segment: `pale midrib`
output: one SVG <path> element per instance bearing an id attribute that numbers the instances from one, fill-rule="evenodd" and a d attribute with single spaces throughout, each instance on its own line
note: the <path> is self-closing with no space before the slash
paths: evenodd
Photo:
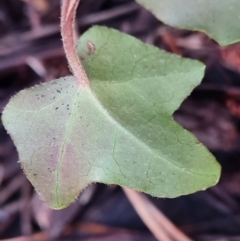
<path id="1" fill-rule="evenodd" d="M 169 164 L 169 163 L 171 164 L 182 172 L 184 173 L 188 173 L 192 175 L 202 176 L 211 177 L 216 175 L 214 174 L 210 175 L 201 173 L 196 173 L 185 169 L 183 170 L 184 167 L 181 167 L 177 165 L 176 164 L 174 161 L 169 158 L 170 159 L 166 159 L 163 154 L 161 155 L 158 153 L 161 152 L 158 148 L 159 152 L 157 152 L 152 148 L 149 146 L 135 135 L 128 129 L 123 127 L 121 123 L 114 118 L 107 110 L 101 102 L 97 97 L 95 93 L 93 96 L 97 105 L 98 105 L 102 113 L 106 113 L 105 114 L 114 124 L 115 122 L 117 126 L 122 129 L 129 135 L 133 137 L 136 141 L 156 155 L 157 157 L 161 159 L 165 162 Z"/>
<path id="2" fill-rule="evenodd" d="M 140 77 L 136 78 L 126 79 L 116 80 L 110 79 L 112 80 L 105 80 L 94 78 L 93 77 L 90 81 L 90 86 L 92 81 L 93 83 L 95 80 L 96 84 L 98 82 L 103 83 L 105 82 L 113 84 L 120 84 L 126 82 L 136 81 L 143 80 L 149 80 L 159 78 L 164 78 L 181 74 L 183 75 L 187 75 L 192 74 L 196 72 L 198 72 L 205 69 L 205 65 L 204 67 L 198 69 L 185 72 L 171 73 L 164 74 L 160 74 L 155 76 L 146 77 L 142 78 Z"/>
<path id="3" fill-rule="evenodd" d="M 65 137 L 62 145 L 60 158 L 56 171 L 57 171 L 56 176 L 56 186 L 55 190 L 57 205 L 60 206 L 61 206 L 59 202 L 59 169 L 60 169 L 63 162 L 63 158 L 65 153 L 65 150 L 64 152 L 67 142 L 68 138 L 69 140 L 69 136 L 71 129 L 71 125 L 76 108 L 77 105 L 76 104 L 74 105 L 78 97 L 78 91 L 76 91 L 76 95 L 73 102 L 72 107 L 72 111 L 68 124 L 66 125 L 67 127 L 66 135 Z"/>

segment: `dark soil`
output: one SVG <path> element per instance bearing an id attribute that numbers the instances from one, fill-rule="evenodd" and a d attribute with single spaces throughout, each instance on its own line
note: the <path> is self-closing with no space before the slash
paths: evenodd
<path id="1" fill-rule="evenodd" d="M 190 97 L 186 99 L 174 116 L 181 125 L 195 134 L 200 141 L 204 143 L 215 156 L 222 166 L 222 176 L 219 184 L 212 188 L 194 194 L 173 199 L 162 199 L 150 198 L 159 208 L 177 227 L 194 240 L 205 241 L 240 240 L 240 98 L 240 45 L 238 44 L 223 48 L 202 33 L 178 30 L 163 24 L 151 14 L 131 0 L 82 0 L 78 12 L 78 24 L 80 32 L 84 32 L 93 25 L 104 25 L 115 28 L 135 36 L 145 42 L 182 56 L 200 60 L 207 65 L 206 74 L 201 85 L 194 90 Z M 45 240 L 57 238 L 57 240 L 106 241 L 130 240 L 143 241 L 151 241 L 156 240 L 143 223 L 134 210 L 120 187 L 95 184 L 85 190 L 77 202 L 65 210 L 59 211 L 51 210 L 39 200 L 32 187 L 25 177 L 18 162 L 18 156 L 14 145 L 1 124 L 0 131 L 0 239 L 16 238 L 26 241 L 24 237 L 33 234 L 38 234 L 31 237 L 37 240 Z M 32 85 L 65 75 L 69 73 L 62 47 L 59 24 L 60 5 L 59 0 L 36 0 L 32 1 L 10 0 L 0 0 L 0 107 L 2 111 L 10 97 L 20 90 Z M 87 202 L 83 200 L 82 195 L 90 196 Z"/>

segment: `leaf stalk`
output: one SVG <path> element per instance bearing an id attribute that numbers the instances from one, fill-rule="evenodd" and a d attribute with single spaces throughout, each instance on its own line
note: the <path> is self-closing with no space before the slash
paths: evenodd
<path id="1" fill-rule="evenodd" d="M 63 0 L 62 3 L 63 1 L 61 12 L 61 32 L 64 50 L 67 59 L 71 70 L 73 74 L 77 79 L 79 82 L 81 86 L 89 86 L 89 80 L 77 54 L 76 48 L 75 33 L 75 25 L 76 11 L 80 0 Z"/>

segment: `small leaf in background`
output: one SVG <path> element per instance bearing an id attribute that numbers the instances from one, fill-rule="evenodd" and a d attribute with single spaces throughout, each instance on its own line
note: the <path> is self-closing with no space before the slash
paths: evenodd
<path id="1" fill-rule="evenodd" d="M 51 207 L 57 209 L 64 208 L 74 201 L 82 190 L 92 182 L 98 182 L 122 185 L 160 197 L 174 197 L 195 192 L 213 185 L 218 181 L 220 173 L 220 167 L 208 150 L 191 134 L 185 130 L 172 119 L 172 114 L 179 106 L 182 101 L 202 79 L 204 72 L 204 65 L 196 61 L 184 59 L 151 46 L 146 45 L 132 37 L 114 30 L 102 27 L 94 27 L 83 35 L 78 45 L 78 51 L 83 64 L 90 79 L 91 86 L 81 87 L 75 77 L 67 77 L 56 80 L 22 91 L 12 98 L 3 113 L 3 122 L 18 149 L 20 161 L 26 174 L 44 201 Z"/>
<path id="2" fill-rule="evenodd" d="M 136 0 L 137 2 L 145 7 L 153 13 L 157 18 L 161 20 L 165 23 L 175 27 L 186 29 L 203 31 L 222 45 L 226 45 L 234 43 L 240 41 L 240 0 L 230 0 L 226 1 L 222 0 Z"/>

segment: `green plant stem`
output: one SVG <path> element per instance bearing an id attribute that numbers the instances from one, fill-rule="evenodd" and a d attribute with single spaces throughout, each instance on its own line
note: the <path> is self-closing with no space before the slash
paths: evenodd
<path id="1" fill-rule="evenodd" d="M 83 67 L 77 55 L 76 49 L 75 36 L 75 24 L 76 10 L 80 0 L 64 0 L 63 2 L 61 14 L 61 32 L 64 50 L 67 59 L 74 76 L 76 77 L 82 87 L 87 86 L 89 86 L 89 80 Z"/>

